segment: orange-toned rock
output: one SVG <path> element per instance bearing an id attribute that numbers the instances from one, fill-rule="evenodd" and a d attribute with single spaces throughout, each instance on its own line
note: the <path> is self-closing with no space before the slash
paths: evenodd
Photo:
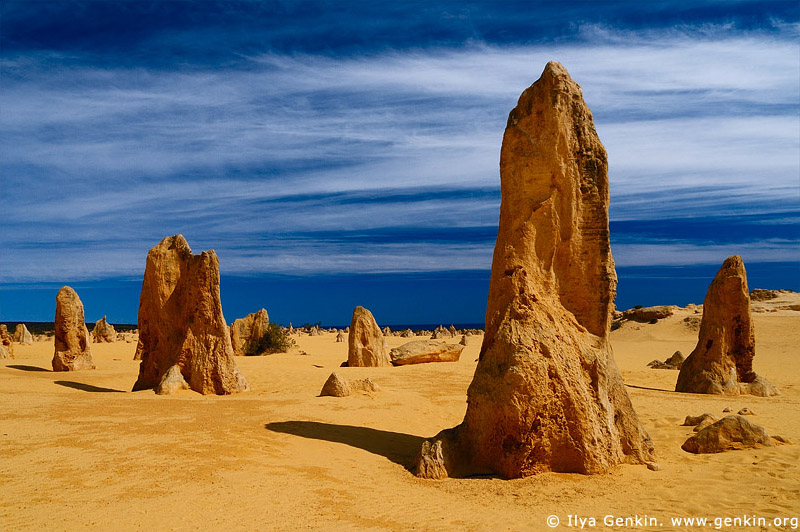
<path id="1" fill-rule="evenodd" d="M 697 454 L 706 453 L 715 453 L 774 445 L 769 435 L 763 427 L 754 423 L 739 415 L 729 415 L 720 420 L 706 426 L 684 442 L 682 449 L 688 452 Z"/>
<path id="2" fill-rule="evenodd" d="M 230 394 L 249 390 L 247 383 L 235 364 L 231 340 L 221 307 L 219 284 L 219 262 L 213 249 L 194 256 L 182 234 L 164 239 L 148 252 L 140 300 L 138 320 L 139 339 L 137 351 L 141 359 L 139 376 L 132 390 L 157 389 L 164 394 L 181 388 L 174 370 L 170 371 L 175 365 L 191 389 L 203 394 Z"/>
<path id="3" fill-rule="evenodd" d="M 703 315 L 696 347 L 683 363 L 675 387 L 676 392 L 735 395 L 746 394 L 769 396 L 779 394 L 778 390 L 770 383 L 753 372 L 752 364 L 755 353 L 755 335 L 752 320 L 745 267 L 740 256 L 736 255 L 726 259 L 708 289 L 703 306 Z"/>
<path id="4" fill-rule="evenodd" d="M 246 317 L 235 320 L 230 327 L 231 341 L 235 356 L 243 356 L 247 352 L 251 342 L 260 340 L 266 334 L 269 324 L 269 318 L 266 309 L 261 308 L 258 312 L 249 314 Z"/>
<path id="5" fill-rule="evenodd" d="M 14 353 L 13 338 L 9 333 L 5 324 L 0 324 L 0 359 L 14 359 Z"/>
<path id="6" fill-rule="evenodd" d="M 56 298 L 55 329 L 55 350 L 52 365 L 54 371 L 71 371 L 95 368 L 91 354 L 90 345 L 91 341 L 85 321 L 83 304 L 75 291 L 70 286 L 64 286 L 59 291 Z"/>
<path id="7" fill-rule="evenodd" d="M 101 343 L 106 342 L 108 343 L 115 342 L 117 338 L 117 334 L 113 326 L 107 321 L 105 315 L 102 319 L 97 321 L 92 331 L 92 335 L 94 343 Z"/>
<path id="8" fill-rule="evenodd" d="M 581 90 L 559 63 L 550 62 L 537 82 L 524 91 L 508 119 L 500 157 L 501 195 L 500 220 L 491 273 L 484 340 L 474 378 L 468 390 L 468 407 L 463 423 L 425 442 L 418 458 L 416 474 L 429 479 L 488 472 L 510 479 L 546 471 L 604 473 L 621 463 L 643 463 L 653 461 L 652 442 L 637 418 L 614 360 L 608 337 L 616 288 L 616 276 L 609 243 L 608 216 L 609 197 L 606 152 L 598 138 Z"/>
<path id="9" fill-rule="evenodd" d="M 389 366 L 391 363 L 385 339 L 371 312 L 364 307 L 358 306 L 354 309 L 348 337 L 348 359 L 347 363 L 348 367 L 365 366 Z"/>

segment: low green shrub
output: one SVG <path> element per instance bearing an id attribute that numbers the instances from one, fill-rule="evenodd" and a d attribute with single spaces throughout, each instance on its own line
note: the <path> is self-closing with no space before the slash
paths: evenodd
<path id="1" fill-rule="evenodd" d="M 282 328 L 276 323 L 269 323 L 266 333 L 259 339 L 251 340 L 245 345 L 244 352 L 246 356 L 256 356 L 283 352 L 287 352 L 290 348 L 295 346 L 296 344 L 289 334 L 287 329 Z"/>

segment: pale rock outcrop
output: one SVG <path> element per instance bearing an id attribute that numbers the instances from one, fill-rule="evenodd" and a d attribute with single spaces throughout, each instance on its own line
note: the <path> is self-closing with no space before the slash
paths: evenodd
<path id="1" fill-rule="evenodd" d="M 83 305 L 77 293 L 70 286 L 64 286 L 59 291 L 56 298 L 55 327 L 55 350 L 52 365 L 54 371 L 73 371 L 95 368 L 91 354 L 90 346 L 91 340 L 85 321 Z"/>
<path id="2" fill-rule="evenodd" d="M 247 352 L 252 342 L 257 341 L 264 337 L 268 329 L 269 323 L 269 318 L 266 309 L 263 308 L 255 313 L 251 313 L 244 317 L 234 320 L 230 327 L 230 334 L 232 347 L 235 355 L 242 356 Z"/>
<path id="3" fill-rule="evenodd" d="M 337 331 L 337 334 L 335 340 L 336 343 L 343 343 L 344 341 L 344 335 L 342 331 Z"/>
<path id="4" fill-rule="evenodd" d="M 683 363 L 676 383 L 675 392 L 734 395 L 747 394 L 762 396 L 778 395 L 778 389 L 753 371 L 752 365 L 755 354 L 755 337 L 751 314 L 746 272 L 741 257 L 737 255 L 727 258 L 710 285 L 704 301 L 703 315 L 696 347 Z"/>
<path id="5" fill-rule="evenodd" d="M 354 391 L 358 391 L 370 393 L 379 391 L 381 389 L 370 378 L 353 380 L 351 381 L 339 374 L 334 372 L 329 377 L 324 384 L 319 396 L 345 397 L 351 395 Z"/>
<path id="6" fill-rule="evenodd" d="M 729 415 L 718 421 L 707 426 L 686 440 L 682 446 L 683 450 L 692 453 L 712 453 L 774 445 L 768 433 L 762 426 L 758 425 L 739 415 Z"/>
<path id="7" fill-rule="evenodd" d="M 117 340 L 117 334 L 113 326 L 108 322 L 105 315 L 102 319 L 97 321 L 92 331 L 92 335 L 94 343 L 113 342 Z"/>
<path id="8" fill-rule="evenodd" d="M 159 383 L 154 390 L 157 395 L 171 395 L 183 390 L 188 390 L 189 386 L 183 377 L 180 367 L 178 365 L 174 365 L 166 372 Z"/>
<path id="9" fill-rule="evenodd" d="M 348 367 L 371 366 L 389 366 L 391 363 L 385 339 L 371 312 L 363 307 L 358 306 L 354 309 L 348 337 L 348 359 L 347 363 Z"/>
<path id="10" fill-rule="evenodd" d="M 476 371 L 468 390 L 468 407 L 463 423 L 424 442 L 417 461 L 416 474 L 427 479 L 487 472 L 511 479 L 546 471 L 589 473 L 606 473 L 620 463 L 644 464 L 653 460 L 653 444 L 638 420 L 613 357 L 609 335 L 617 279 L 609 243 L 607 159 L 579 87 L 559 63 L 550 62 L 537 82 L 523 92 L 515 109 L 509 115 L 500 156 L 501 198 L 500 220 L 491 273 L 486 318 L 486 330 Z"/>
<path id="11" fill-rule="evenodd" d="M 468 344 L 468 342 L 467 335 L 462 335 L 462 337 L 459 343 L 459 344 L 463 346 L 467 346 Z"/>
<path id="12" fill-rule="evenodd" d="M 194 256 L 182 234 L 165 238 L 148 252 L 140 299 L 138 321 L 139 338 L 137 350 L 141 358 L 138 378 L 132 390 L 154 389 L 160 385 L 169 371 L 176 366 L 191 389 L 202 394 L 230 394 L 249 390 L 248 385 L 236 366 L 230 337 L 221 306 L 219 284 L 219 262 L 213 249 Z"/>
<path id="13" fill-rule="evenodd" d="M 396 348 L 390 349 L 390 357 L 392 364 L 396 366 L 434 362 L 457 362 L 464 348 L 464 345 L 457 345 L 449 344 L 443 341 L 425 340 L 419 340 L 406 343 Z"/>
<path id="14" fill-rule="evenodd" d="M 5 324 L 0 324 L 0 359 L 14 359 L 14 354 L 13 337 L 9 333 Z"/>
<path id="15" fill-rule="evenodd" d="M 22 345 L 30 345 L 34 343 L 33 337 L 28 329 L 24 323 L 18 323 L 15 329 L 13 336 L 13 341 L 18 343 Z"/>

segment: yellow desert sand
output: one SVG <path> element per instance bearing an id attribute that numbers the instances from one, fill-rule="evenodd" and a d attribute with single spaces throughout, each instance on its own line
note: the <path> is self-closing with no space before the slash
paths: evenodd
<path id="1" fill-rule="evenodd" d="M 636 530 L 691 530 L 695 527 L 672 525 L 672 517 L 763 517 L 771 524 L 774 517 L 798 517 L 800 500 L 800 311 L 779 309 L 800 304 L 800 294 L 782 293 L 778 299 L 753 303 L 756 338 L 755 371 L 769 378 L 782 392 L 775 397 L 697 395 L 673 392 L 678 371 L 647 368 L 652 359 L 664 360 L 677 350 L 689 354 L 697 340 L 695 308 L 683 308 L 654 324 L 627 321 L 610 335 L 615 356 L 637 414 L 654 441 L 659 472 L 641 465 L 619 465 L 608 475 L 545 473 L 518 480 L 478 477 L 436 481 L 417 479 L 409 470 L 424 438 L 461 422 L 466 409 L 466 390 L 474 373 L 481 337 L 472 337 L 458 362 L 392 367 L 339 368 L 347 356 L 347 342 L 335 342 L 335 333 L 295 336 L 299 345 L 288 354 L 235 358 L 252 391 L 230 396 L 204 396 L 188 390 L 173 396 L 158 396 L 151 390 L 129 392 L 137 377 L 139 362 L 133 360 L 136 343 L 121 342 L 92 344 L 95 370 L 64 373 L 50 372 L 53 341 L 15 346 L 14 359 L 1 361 L 0 372 L 2 459 L 0 469 L 0 530 L 228 531 L 279 530 L 391 531 L 409 530 L 546 531 L 549 516 L 558 516 L 561 530 L 569 530 L 569 515 L 594 519 L 602 531 L 604 516 L 657 519 L 663 526 L 631 526 Z M 709 413 L 721 418 L 725 408 L 753 410 L 752 419 L 770 433 L 788 438 L 792 444 L 697 456 L 680 450 L 693 428 L 681 426 L 685 416 Z M 342 398 L 317 396 L 332 370 L 351 378 L 371 378 L 381 390 Z M 410 340 L 389 335 L 388 347 L 396 347 Z M 760 530 L 745 526 L 727 530 Z"/>

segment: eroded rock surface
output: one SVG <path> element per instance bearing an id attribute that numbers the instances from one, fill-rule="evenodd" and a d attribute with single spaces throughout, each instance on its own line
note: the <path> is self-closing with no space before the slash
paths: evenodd
<path id="1" fill-rule="evenodd" d="M 34 343 L 33 337 L 28 329 L 24 323 L 19 323 L 16 327 L 13 336 L 13 341 L 14 341 L 22 345 L 30 345 Z"/>
<path id="2" fill-rule="evenodd" d="M 757 447 L 774 445 L 767 431 L 761 426 L 751 422 L 745 417 L 738 415 L 729 415 L 718 421 L 709 425 L 692 436 L 681 446 L 683 450 L 693 453 L 713 453 Z"/>
<path id="3" fill-rule="evenodd" d="M 358 391 L 370 393 L 379 391 L 381 389 L 370 378 L 350 380 L 346 379 L 344 376 L 334 372 L 329 377 L 324 384 L 319 396 L 345 397 L 351 395 L 354 391 Z"/>
<path id="4" fill-rule="evenodd" d="M 348 336 L 348 358 L 347 363 L 349 367 L 375 367 L 391 365 L 387 346 L 382 332 L 370 311 L 358 305 L 354 310 Z"/>
<path id="5" fill-rule="evenodd" d="M 230 334 L 232 347 L 235 355 L 242 356 L 246 354 L 251 347 L 253 342 L 257 342 L 263 338 L 267 331 L 269 324 L 269 317 L 266 309 L 263 308 L 255 313 L 249 314 L 243 318 L 236 319 L 230 326 Z"/>
<path id="6" fill-rule="evenodd" d="M 111 342 L 115 342 L 117 338 L 117 334 L 113 326 L 107 322 L 106 315 L 102 319 L 97 321 L 92 331 L 92 335 L 94 343 Z"/>
<path id="7" fill-rule="evenodd" d="M 64 286 L 59 291 L 56 298 L 56 310 L 54 323 L 55 329 L 55 350 L 52 365 L 54 371 L 73 371 L 96 368 L 92 359 L 90 346 L 91 340 L 85 321 L 83 305 L 77 293 L 70 286 Z"/>
<path id="8" fill-rule="evenodd" d="M 412 341 L 390 350 L 390 357 L 392 364 L 396 366 L 413 364 L 417 364 L 435 362 L 457 362 L 464 348 L 464 345 L 457 345 L 449 344 L 443 341 L 427 340 L 420 340 L 416 341 Z"/>
<path id="9" fill-rule="evenodd" d="M 493 260 L 486 316 L 486 331 L 477 368 L 468 392 L 468 407 L 463 423 L 425 442 L 417 459 L 416 474 L 429 479 L 489 472 L 511 479 L 546 471 L 602 473 L 623 462 L 642 464 L 653 460 L 652 442 L 636 416 L 615 363 L 608 338 L 616 286 L 616 276 L 609 243 L 608 218 L 608 184 L 606 152 L 598 138 L 581 90 L 559 63 L 550 62 L 539 80 L 525 91 L 510 114 L 503 141 L 500 164 L 502 201 L 498 234 Z"/>
<path id="10" fill-rule="evenodd" d="M 164 239 L 148 253 L 140 300 L 138 322 L 139 338 L 136 352 L 141 359 L 139 374 L 133 390 L 153 389 L 159 386 L 168 372 L 176 366 L 191 389 L 202 394 L 230 394 L 249 390 L 248 385 L 236 366 L 230 337 L 221 306 L 219 286 L 219 262 L 213 249 L 194 256 L 182 234 Z"/>
<path id="11" fill-rule="evenodd" d="M 727 258 L 710 285 L 704 301 L 702 318 L 697 345 L 683 363 L 676 384 L 675 391 L 706 394 L 724 394 L 728 395 L 749 394 L 764 396 L 775 395 L 779 393 L 773 385 L 755 373 L 752 366 L 755 350 L 755 335 L 752 321 L 746 273 L 741 257 L 736 255 Z"/>

